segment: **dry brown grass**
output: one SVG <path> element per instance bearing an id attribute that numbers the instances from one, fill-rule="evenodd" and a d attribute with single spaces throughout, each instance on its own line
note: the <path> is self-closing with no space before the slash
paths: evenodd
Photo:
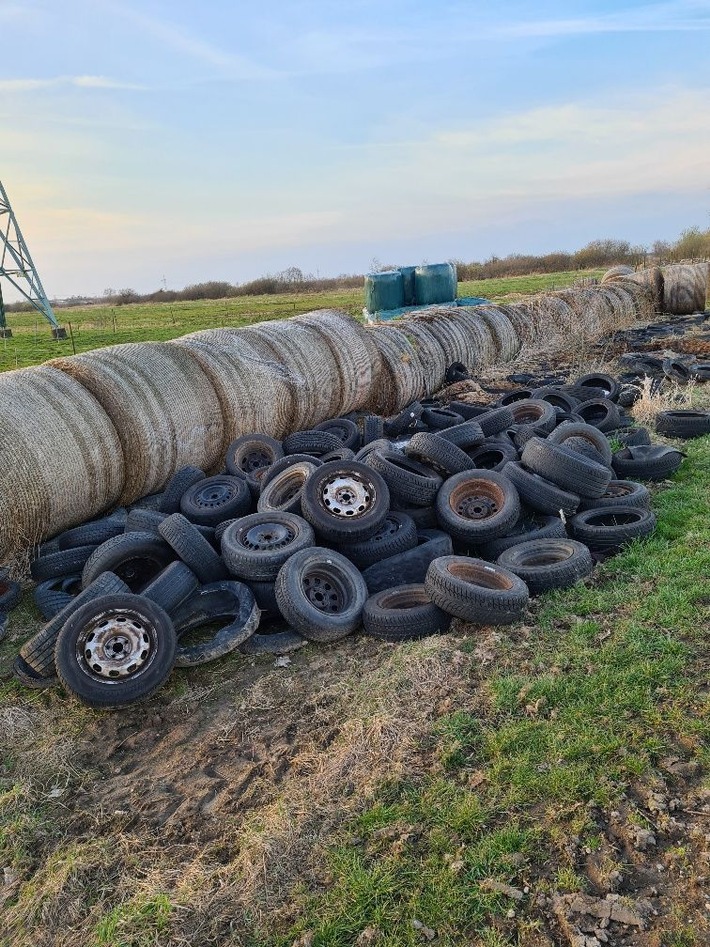
<path id="1" fill-rule="evenodd" d="M 666 381 L 660 385 L 656 384 L 649 376 L 645 376 L 640 385 L 641 396 L 633 405 L 631 412 L 635 420 L 643 426 L 653 426 L 656 418 L 661 411 L 682 409 L 692 407 L 696 390 L 696 385 L 692 382 L 682 387 L 674 382 Z"/>

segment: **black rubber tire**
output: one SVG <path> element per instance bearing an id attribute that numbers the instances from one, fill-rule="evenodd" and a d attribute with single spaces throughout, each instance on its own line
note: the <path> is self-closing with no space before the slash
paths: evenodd
<path id="1" fill-rule="evenodd" d="M 268 467 L 284 456 L 282 443 L 266 435 L 256 434 L 242 435 L 231 443 L 227 449 L 225 461 L 227 473 L 233 476 L 245 477 L 251 471 L 263 467 Z"/>
<path id="2" fill-rule="evenodd" d="M 421 420 L 431 431 L 442 430 L 463 423 L 464 419 L 461 415 L 451 410 L 438 407 L 432 407 L 423 409 Z"/>
<path id="3" fill-rule="evenodd" d="M 337 548 L 339 552 L 344 555 L 360 569 L 365 569 L 377 562 L 413 548 L 417 545 L 417 528 L 413 519 L 407 514 L 390 511 L 378 531 L 371 537 L 358 543 L 350 543 L 345 546 Z"/>
<path id="4" fill-rule="evenodd" d="M 301 514 L 301 496 L 303 488 L 309 476 L 317 469 L 316 465 L 307 461 L 302 461 L 289 467 L 273 478 L 263 487 L 257 505 L 257 511 L 261 513 L 280 511 Z"/>
<path id="5" fill-rule="evenodd" d="M 392 442 L 385 438 L 381 438 L 372 441 L 362 447 L 355 455 L 353 459 L 357 462 L 365 462 L 368 456 L 376 450 L 388 450 L 392 449 Z"/>
<path id="6" fill-rule="evenodd" d="M 246 584 L 233 580 L 224 580 L 201 586 L 176 612 L 174 618 L 175 629 L 179 639 L 175 661 L 176 667 L 190 667 L 200 665 L 220 658 L 241 646 L 256 632 L 260 621 L 260 609 L 251 590 Z M 184 643 L 184 637 L 194 631 L 217 622 L 227 618 L 229 622 L 218 629 L 209 639 L 192 644 Z"/>
<path id="7" fill-rule="evenodd" d="M 451 537 L 442 530 L 418 530 L 418 544 L 411 549 L 380 561 L 363 570 L 363 576 L 370 594 L 400 585 L 423 582 L 429 566 L 434 559 L 451 554 L 453 550 Z"/>
<path id="8" fill-rule="evenodd" d="M 517 388 L 505 393 L 498 398 L 496 404 L 499 407 L 509 407 L 518 402 L 530 399 L 533 395 L 533 390 L 530 388 Z"/>
<path id="9" fill-rule="evenodd" d="M 280 569 L 290 556 L 303 549 L 315 546 L 315 535 L 312 527 L 304 518 L 291 513 L 276 512 L 252 514 L 237 521 L 225 530 L 221 542 L 222 556 L 230 573 L 246 581 L 274 581 Z"/>
<path id="10" fill-rule="evenodd" d="M 565 439 L 563 446 L 564 450 L 571 451 L 587 459 L 603 466 L 610 466 L 610 462 L 606 465 L 603 457 L 597 449 L 586 438 L 580 437 L 570 437 Z"/>
<path id="11" fill-rule="evenodd" d="M 579 507 L 580 497 L 576 494 L 563 490 L 518 462 L 510 461 L 503 468 L 501 473 L 513 482 L 518 491 L 521 500 L 537 512 L 549 515 L 559 515 L 560 511 L 568 515 L 574 513 Z"/>
<path id="12" fill-rule="evenodd" d="M 38 674 L 24 659 L 19 653 L 14 659 L 12 667 L 14 677 L 25 687 L 36 690 L 40 690 L 55 686 L 59 684 L 59 680 L 55 672 L 50 676 L 43 676 Z"/>
<path id="13" fill-rule="evenodd" d="M 555 387 L 548 386 L 539 388 L 533 390 L 530 397 L 536 400 L 542 400 L 552 405 L 555 409 L 558 419 L 560 412 L 567 414 L 576 412 L 576 408 L 579 404 L 579 400 Z"/>
<path id="14" fill-rule="evenodd" d="M 384 432 L 384 421 L 382 417 L 370 414 L 372 415 L 366 415 L 361 419 L 362 431 L 361 443 L 363 447 L 376 440 L 382 439 Z"/>
<path id="15" fill-rule="evenodd" d="M 607 400 L 607 394 L 605 389 L 591 386 L 581 386 L 574 384 L 562 386 L 562 392 L 570 395 L 578 400 L 580 404 L 590 400 Z"/>
<path id="16" fill-rule="evenodd" d="M 536 437 L 532 439 L 526 444 L 521 456 L 522 463 L 529 469 L 565 490 L 574 491 L 578 496 L 593 498 L 600 496 L 604 493 L 612 477 L 612 473 L 609 467 L 589 459 L 569 448 L 555 445 Z"/>
<path id="17" fill-rule="evenodd" d="M 440 431 L 438 436 L 463 450 L 467 450 L 481 445 L 484 441 L 485 437 L 481 428 L 477 421 L 469 420 Z"/>
<path id="18" fill-rule="evenodd" d="M 612 458 L 612 452 L 608 437 L 597 428 L 584 422 L 579 423 L 565 422 L 558 425 L 549 435 L 547 439 L 551 444 L 562 446 L 568 438 L 581 438 L 587 441 L 600 455 L 604 464 L 610 466 Z"/>
<path id="19" fill-rule="evenodd" d="M 192 571 L 202 583 L 218 581 L 227 577 L 227 570 L 221 558 L 209 542 L 189 520 L 181 514 L 177 513 L 168 517 L 159 527 L 160 535 L 174 552 Z"/>
<path id="20" fill-rule="evenodd" d="M 158 535 L 158 527 L 170 514 L 151 510 L 135 509 L 130 511 L 126 520 L 125 529 L 125 533 L 134 532 L 150 532 Z"/>
<path id="21" fill-rule="evenodd" d="M 95 549 L 83 568 L 82 575 L 82 588 L 87 588 L 103 572 L 112 572 L 125 582 L 131 591 L 137 594 L 176 557 L 172 550 L 161 537 L 149 532 L 130 532 L 113 538 Z"/>
<path id="22" fill-rule="evenodd" d="M 492 407 L 487 405 L 473 404 L 454 400 L 449 403 L 449 408 L 462 416 L 466 420 L 478 419 L 483 414 L 488 414 Z"/>
<path id="23" fill-rule="evenodd" d="M 576 413 L 580 415 L 586 423 L 591 425 L 603 432 L 613 430 L 622 426 L 619 410 L 615 403 L 607 399 L 592 399 L 579 404 L 576 409 Z"/>
<path id="24" fill-rule="evenodd" d="M 476 544 L 502 536 L 511 530 L 520 517 L 521 507 L 518 492 L 509 479 L 500 473 L 488 471 L 465 471 L 449 478 L 440 489 L 436 499 L 437 516 L 442 529 L 461 542 Z"/>
<path id="25" fill-rule="evenodd" d="M 18 604 L 22 596 L 22 591 L 19 583 L 11 579 L 7 569 L 0 567 L 0 613 L 6 614 Z"/>
<path id="26" fill-rule="evenodd" d="M 297 463 L 306 462 L 311 464 L 317 467 L 322 465 L 323 460 L 312 455 L 303 453 L 304 454 L 292 454 L 283 457 L 267 468 L 265 470 L 261 477 L 260 486 L 260 492 L 263 492 L 270 482 L 283 471 Z"/>
<path id="27" fill-rule="evenodd" d="M 238 521 L 242 518 L 234 518 L 236 519 L 226 520 L 217 525 L 214 530 L 214 536 L 215 546 L 219 552 L 221 549 L 221 543 L 222 537 L 227 528 Z"/>
<path id="28" fill-rule="evenodd" d="M 128 706 L 147 699 L 165 683 L 173 668 L 178 643 L 171 618 L 157 605 L 141 596 L 125 593 L 104 596 L 86 604 L 74 611 L 58 635 L 55 649 L 57 674 L 64 687 L 82 702 L 91 707 L 99 709 Z M 131 625 L 134 635 L 141 640 L 134 643 L 131 654 L 138 661 L 142 659 L 146 662 L 138 671 L 119 677 L 109 678 L 108 664 L 111 646 L 110 631 L 105 646 L 89 659 L 85 647 L 105 622 L 111 618 L 121 625 Z M 99 667 L 99 658 L 107 662 L 102 675 L 93 669 Z M 116 644 L 114 652 L 121 655 Z M 144 651 L 137 653 L 142 644 Z M 121 637 L 129 638 L 128 632 Z"/>
<path id="29" fill-rule="evenodd" d="M 363 630 L 365 634 L 380 640 L 395 642 L 421 638 L 448 632 L 452 618 L 432 603 L 424 584 L 408 584 L 378 592 L 368 598 L 365 604 L 362 617 Z"/>
<path id="30" fill-rule="evenodd" d="M 517 461 L 520 453 L 510 439 L 500 437 L 487 439 L 484 444 L 467 452 L 476 468 L 497 471 L 501 471 L 509 461 Z"/>
<path id="31" fill-rule="evenodd" d="M 37 582 L 44 582 L 54 578 L 75 574 L 82 571 L 97 549 L 102 546 L 88 545 L 86 546 L 74 547 L 37 558 L 31 563 L 30 570 L 32 578 Z M 106 571 L 100 568 L 99 572 Z"/>
<path id="32" fill-rule="evenodd" d="M 57 538 L 57 544 L 60 551 L 83 547 L 97 546 L 119 534 L 124 533 L 126 517 L 106 517 L 99 520 L 93 521 L 63 532 Z"/>
<path id="33" fill-rule="evenodd" d="M 294 554 L 280 570 L 275 583 L 276 599 L 281 613 L 290 626 L 308 640 L 319 642 L 331 642 L 349 635 L 359 627 L 368 593 L 364 579 L 356 567 L 341 554 L 328 549 L 313 547 Z"/>
<path id="34" fill-rule="evenodd" d="M 652 442 L 650 433 L 647 428 L 642 426 L 628 429 L 619 429 L 605 433 L 608 441 L 617 441 L 625 447 L 632 446 L 650 446 Z"/>
<path id="35" fill-rule="evenodd" d="M 686 384 L 693 378 L 693 371 L 691 367 L 683 361 L 679 359 L 669 358 L 663 358 L 662 369 L 665 376 L 680 384 Z"/>
<path id="36" fill-rule="evenodd" d="M 497 560 L 498 564 L 515 574 L 525 582 L 531 594 L 535 595 L 555 588 L 568 588 L 593 572 L 594 562 L 587 546 L 577 540 L 548 538 L 530 540 L 514 546 L 501 553 Z"/>
<path id="37" fill-rule="evenodd" d="M 611 506 L 621 505 L 649 509 L 651 498 L 648 489 L 642 484 L 635 481 L 625 480 L 611 480 L 606 491 L 601 497 L 594 499 L 582 499 L 580 506 L 580 511 L 591 509 L 601 509 Z"/>
<path id="38" fill-rule="evenodd" d="M 388 436 L 397 437 L 413 429 L 421 418 L 424 409 L 420 402 L 416 401 L 403 409 L 400 414 L 387 420 L 384 425 L 384 430 Z"/>
<path id="39" fill-rule="evenodd" d="M 684 438 L 694 438 L 710 433 L 710 411 L 686 410 L 671 410 L 659 412 L 656 418 L 656 432 L 669 437 Z"/>
<path id="40" fill-rule="evenodd" d="M 221 521 L 244 515 L 250 511 L 252 501 L 249 486 L 244 478 L 227 475 L 218 475 L 212 477 L 204 478 L 185 491 L 180 502 L 180 510 L 185 517 L 195 524 L 214 527 Z"/>
<path id="41" fill-rule="evenodd" d="M 241 653 L 248 656 L 281 655 L 290 653 L 307 646 L 309 642 L 282 621 L 278 621 L 270 627 L 268 625 L 250 637 L 238 648 Z"/>
<path id="42" fill-rule="evenodd" d="M 284 439 L 283 444 L 286 455 L 294 453 L 302 453 L 320 456 L 343 446 L 341 439 L 333 433 L 319 429 L 310 429 L 293 433 Z"/>
<path id="43" fill-rule="evenodd" d="M 365 464 L 353 461 L 343 463 L 335 461 L 321 466 L 310 476 L 303 489 L 301 500 L 304 518 L 312 525 L 318 536 L 327 541 L 338 544 L 348 541 L 356 542 L 369 538 L 380 528 L 389 510 L 390 494 L 386 482 L 378 472 Z M 353 489 L 347 488 L 352 481 Z"/>
<path id="44" fill-rule="evenodd" d="M 129 506 L 129 512 L 134 509 L 142 509 L 159 511 L 159 507 L 162 501 L 163 493 L 150 494 L 138 499 Z"/>
<path id="45" fill-rule="evenodd" d="M 567 537 L 565 524 L 560 516 L 545 515 L 532 512 L 523 514 L 510 533 L 502 537 L 480 544 L 480 555 L 493 563 L 507 549 L 528 541 L 542 539 L 563 539 Z"/>
<path id="46" fill-rule="evenodd" d="M 531 398 L 513 403 L 510 407 L 514 421 L 512 427 L 518 427 L 523 426 L 541 434 L 547 434 L 553 430 L 557 424 L 557 413 L 554 406 L 546 401 Z"/>
<path id="47" fill-rule="evenodd" d="M 405 448 L 406 455 L 411 458 L 432 468 L 446 477 L 464 471 L 474 469 L 475 463 L 467 453 L 460 447 L 437 434 L 431 433 L 418 433 L 413 436 Z M 475 422 L 466 422 L 477 426 Z M 458 425 L 459 428 L 466 425 Z"/>
<path id="48" fill-rule="evenodd" d="M 101 575 L 87 588 L 82 591 L 75 597 L 20 648 L 20 655 L 35 674 L 41 677 L 55 678 L 55 644 L 60 630 L 73 612 L 84 604 L 106 595 L 131 591 L 119 577 L 109 572 Z"/>
<path id="49" fill-rule="evenodd" d="M 355 459 L 355 452 L 350 448 L 342 447 L 324 454 L 321 458 L 313 458 L 314 460 L 319 459 L 324 463 L 335 461 L 349 461 Z"/>
<path id="50" fill-rule="evenodd" d="M 573 536 L 594 551 L 608 551 L 618 549 L 635 539 L 649 535 L 654 531 L 656 523 L 655 515 L 648 509 L 620 505 L 603 508 L 583 511 L 570 520 L 570 530 Z"/>
<path id="51" fill-rule="evenodd" d="M 512 411 L 508 405 L 491 409 L 475 417 L 475 419 L 480 426 L 486 438 L 490 437 L 508 428 L 514 424 L 514 419 Z"/>
<path id="52" fill-rule="evenodd" d="M 357 425 L 350 419 L 341 417 L 331 420 L 327 420 L 316 425 L 314 430 L 329 433 L 335 435 L 338 439 L 341 447 L 349 448 L 355 450 L 359 449 L 360 445 L 360 433 Z"/>
<path id="53" fill-rule="evenodd" d="M 424 506 L 428 506 L 432 504 L 443 481 L 441 476 L 433 469 L 404 454 L 400 451 L 380 449 L 371 453 L 365 461 L 366 465 L 379 473 L 389 488 L 390 495 L 401 502 Z M 415 435 L 414 439 L 423 435 Z"/>
<path id="54" fill-rule="evenodd" d="M 161 607 L 168 615 L 172 615 L 178 607 L 196 591 L 200 583 L 194 572 L 183 561 L 175 561 L 169 565 L 146 586 L 141 594 Z"/>
<path id="55" fill-rule="evenodd" d="M 448 366 L 445 373 L 445 378 L 446 384 L 453 384 L 458 382 L 470 380 L 472 376 L 467 366 L 463 363 L 459 361 L 455 361 Z"/>
<path id="56" fill-rule="evenodd" d="M 81 574 L 56 578 L 37 585 L 33 591 L 33 597 L 36 605 L 45 620 L 49 621 L 64 608 L 74 600 L 81 588 Z"/>
<path id="57" fill-rule="evenodd" d="M 478 625 L 497 625 L 510 624 L 522 618 L 529 602 L 529 592 L 525 583 L 512 572 L 484 560 L 458 556 L 445 556 L 433 561 L 427 572 L 425 586 L 433 602 L 450 615 Z"/>
<path id="58" fill-rule="evenodd" d="M 280 614 L 275 594 L 275 582 L 270 582 L 248 581 L 248 585 L 252 592 L 259 608 L 264 613 L 278 617 Z"/>
<path id="59" fill-rule="evenodd" d="M 597 390 L 603 390 L 608 399 L 615 402 L 617 400 L 620 390 L 620 386 L 617 380 L 613 376 L 603 373 L 588 373 L 578 378 L 575 383 L 575 387 L 584 389 L 593 388 Z"/>
<path id="60" fill-rule="evenodd" d="M 199 468 L 189 465 L 178 470 L 168 482 L 165 489 L 159 505 L 159 513 L 172 514 L 180 511 L 181 499 L 186 491 L 197 483 L 206 478 L 205 472 Z"/>
<path id="61" fill-rule="evenodd" d="M 626 479 L 652 481 L 664 480 L 677 471 L 681 464 L 684 456 L 680 451 L 658 445 L 629 446 L 614 454 L 612 466 L 619 479 Z"/>
<path id="62" fill-rule="evenodd" d="M 391 507 L 391 512 L 403 513 L 412 519 L 416 527 L 417 531 L 429 529 L 438 529 L 439 525 L 435 507 L 434 505 L 426 507 L 417 506 L 400 502 L 392 498 Z"/>

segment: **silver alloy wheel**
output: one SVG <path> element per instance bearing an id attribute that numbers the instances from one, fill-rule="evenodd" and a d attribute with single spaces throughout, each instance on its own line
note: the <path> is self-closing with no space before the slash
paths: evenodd
<path id="1" fill-rule="evenodd" d="M 350 518 L 362 515 L 372 507 L 375 499 L 375 492 L 373 487 L 351 474 L 346 476 L 336 476 L 326 482 L 322 487 L 321 498 L 323 505 L 327 511 L 339 517 Z"/>

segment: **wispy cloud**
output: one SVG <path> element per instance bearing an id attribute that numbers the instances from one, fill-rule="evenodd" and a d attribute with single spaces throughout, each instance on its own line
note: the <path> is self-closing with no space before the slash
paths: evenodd
<path id="1" fill-rule="evenodd" d="M 704 0 L 681 0 L 677 2 L 657 4 L 614 12 L 598 16 L 551 19 L 541 19 L 503 23 L 490 29 L 492 35 L 514 37 L 558 37 L 595 34 L 649 32 L 684 32 L 710 29 L 710 5 Z"/>
<path id="2" fill-rule="evenodd" d="M 29 92 L 67 86 L 89 89 L 143 91 L 147 87 L 136 84 L 119 81 L 104 76 L 84 75 L 76 76 L 60 76 L 45 78 L 32 78 L 0 79 L 0 92 Z"/>
<path id="3" fill-rule="evenodd" d="M 153 17 L 116 0 L 95 0 L 101 7 L 129 21 L 141 31 L 157 40 L 164 46 L 175 52 L 180 53 L 214 68 L 225 78 L 244 80 L 270 79 L 279 76 L 278 72 L 268 67 L 263 66 L 245 56 L 224 50 L 217 46 L 193 35 L 172 22 Z"/>

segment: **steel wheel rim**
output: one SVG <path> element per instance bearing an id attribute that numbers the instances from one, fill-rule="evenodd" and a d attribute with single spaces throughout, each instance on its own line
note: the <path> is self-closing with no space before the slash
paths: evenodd
<path id="1" fill-rule="evenodd" d="M 345 587 L 341 581 L 331 573 L 318 569 L 313 569 L 305 574 L 302 581 L 302 590 L 307 600 L 316 608 L 324 613 L 335 614 L 342 612 L 347 603 L 347 595 Z"/>
<path id="2" fill-rule="evenodd" d="M 269 551 L 283 548 L 293 542 L 295 535 L 294 531 L 288 526 L 284 524 L 274 522 L 252 526 L 240 537 L 241 545 L 253 551 Z"/>
<path id="3" fill-rule="evenodd" d="M 198 507 L 205 509 L 215 509 L 228 503 L 236 496 L 237 492 L 235 488 L 232 484 L 224 483 L 219 483 L 200 487 L 193 495 L 193 500 Z"/>
<path id="4" fill-rule="evenodd" d="M 322 485 L 320 498 L 323 508 L 329 513 L 340 518 L 355 518 L 365 515 L 372 507 L 376 498 L 374 486 L 354 474 L 332 476 Z"/>
<path id="5" fill-rule="evenodd" d="M 149 668 L 155 658 L 157 642 L 156 629 L 149 619 L 137 612 L 124 609 L 97 616 L 83 629 L 76 643 L 75 654 L 79 667 L 89 677 L 107 683 L 114 683 L 141 675 Z"/>

